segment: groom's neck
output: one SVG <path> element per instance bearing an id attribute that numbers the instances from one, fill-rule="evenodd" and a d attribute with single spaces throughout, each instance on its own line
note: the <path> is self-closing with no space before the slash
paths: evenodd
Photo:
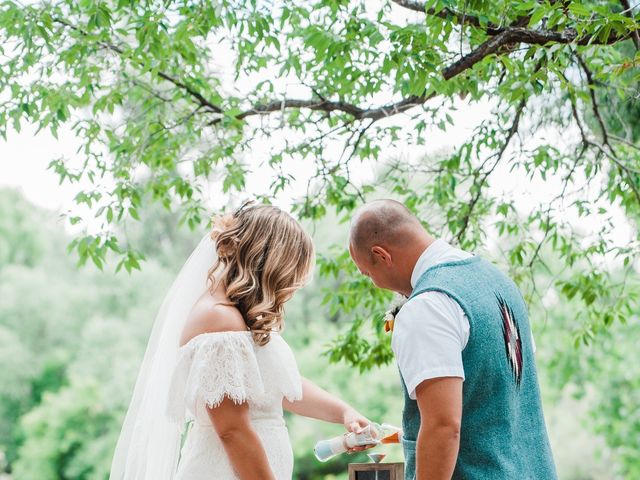
<path id="1" fill-rule="evenodd" d="M 402 284 L 400 293 L 408 297 L 411 293 L 413 289 L 411 282 L 411 278 L 416 265 L 420 257 L 428 247 L 432 245 L 435 239 L 425 231 L 417 232 L 414 237 L 407 242 L 407 247 L 403 249 L 400 258 L 403 265 Z"/>

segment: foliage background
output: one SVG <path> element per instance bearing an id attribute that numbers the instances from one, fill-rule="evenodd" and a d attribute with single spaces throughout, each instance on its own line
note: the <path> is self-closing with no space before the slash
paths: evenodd
<path id="1" fill-rule="evenodd" d="M 6 480 L 106 479 L 111 456 L 156 309 L 175 274 L 199 236 L 176 226 L 176 219 L 161 210 L 144 212 L 142 223 L 128 234 L 144 245 L 147 261 L 143 269 L 130 274 L 99 271 L 93 265 L 78 269 L 65 251 L 70 240 L 54 213 L 32 206 L 16 190 L 0 190 L 0 361 L 0 447 Z M 637 322 L 612 327 L 589 346 L 574 347 L 572 331 L 576 323 L 574 304 L 549 296 L 544 309 L 533 309 L 532 315 L 547 421 L 560 474 L 564 480 L 638 478 L 640 420 L 637 409 L 640 375 L 635 353 L 640 334 Z M 391 364 L 362 373 L 342 363 L 332 365 L 324 354 L 333 338 L 350 324 L 349 315 L 331 315 L 329 305 L 323 304 L 324 288 L 335 288 L 334 282 L 318 277 L 315 282 L 298 293 L 288 308 L 286 337 L 295 352 L 302 372 L 329 390 L 345 397 L 373 419 L 398 424 L 402 403 L 397 373 Z M 341 427 L 299 418 L 288 418 L 296 460 L 296 479 L 345 478 L 346 463 L 363 459 L 345 457 L 322 465 L 311 455 L 314 441 L 340 432 Z M 314 227 L 319 254 L 345 239 L 346 226 L 329 217 Z M 384 447 L 390 459 L 402 459 L 399 447 Z"/>
<path id="2" fill-rule="evenodd" d="M 155 310 L 169 282 L 199 236 L 213 207 L 234 206 L 248 194 L 287 206 L 314 232 L 318 245 L 318 278 L 290 304 L 288 339 L 298 353 L 302 371 L 351 400 L 371 416 L 398 423 L 400 403 L 390 347 L 378 323 L 389 298 L 360 276 L 344 251 L 345 219 L 364 200 L 389 195 L 406 203 L 434 234 L 489 258 L 516 279 L 530 304 L 549 426 L 562 478 L 640 478 L 639 371 L 633 360 L 638 339 L 638 275 L 640 199 L 640 25 L 637 1 L 331 0 L 294 1 L 230 0 L 60 0 L 32 1 L 0 0 L 0 136 L 12 135 L 26 125 L 55 136 L 64 131 L 80 143 L 77 156 L 51 159 L 50 169 L 75 193 L 75 206 L 57 223 L 57 213 L 34 208 L 13 190 L 0 194 L 0 446 L 3 471 L 13 479 L 103 479 Z M 323 478 L 344 471 L 345 459 L 319 466 L 310 455 L 314 439 L 336 430 L 292 418 L 298 478 Z M 467 112 L 485 109 L 487 114 L 466 133 L 455 129 Z M 442 152 L 428 149 L 439 130 L 450 136 Z M 82 269 L 65 252 L 69 243 Z M 114 275 L 112 266 L 131 275 Z"/>

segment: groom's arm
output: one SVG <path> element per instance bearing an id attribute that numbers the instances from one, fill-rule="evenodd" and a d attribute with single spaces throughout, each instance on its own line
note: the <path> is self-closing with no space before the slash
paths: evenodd
<path id="1" fill-rule="evenodd" d="M 454 377 L 441 377 L 423 381 L 416 389 L 416 397 L 421 417 L 421 424 L 417 440 L 416 451 L 416 480 L 450 480 L 453 474 L 459 450 L 461 418 L 462 412 L 462 378 Z"/>

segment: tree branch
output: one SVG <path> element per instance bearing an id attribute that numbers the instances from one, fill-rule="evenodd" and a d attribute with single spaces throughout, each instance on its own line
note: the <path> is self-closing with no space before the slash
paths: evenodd
<path id="1" fill-rule="evenodd" d="M 488 170 L 484 172 L 479 182 L 475 183 L 477 190 L 475 194 L 472 198 L 468 206 L 468 210 L 464 217 L 462 227 L 455 237 L 459 245 L 470 223 L 470 220 L 474 209 L 482 194 L 482 189 L 488 178 L 493 172 L 502 159 L 503 156 L 511 140 L 518 130 L 519 126 L 519 122 L 523 111 L 526 105 L 526 98 L 523 98 L 517 106 L 515 116 L 513 122 L 501 147 L 498 152 L 493 156 L 497 159 Z M 489 159 L 482 163 L 486 164 Z"/>
<path id="2" fill-rule="evenodd" d="M 376 120 L 372 120 L 369 124 L 360 129 L 356 130 L 350 139 L 346 143 L 338 163 L 343 163 L 347 171 L 348 176 L 349 178 L 349 165 L 352 159 L 358 151 L 359 144 L 360 144 L 367 131 L 373 124 Z M 350 145 L 351 141 L 353 137 L 357 133 L 358 135 L 356 141 L 352 144 L 352 148 L 351 152 L 347 158 L 344 162 L 342 160 Z M 364 201 L 364 197 L 360 195 L 363 201 Z"/>
<path id="3" fill-rule="evenodd" d="M 608 133 L 602 117 L 600 113 L 598 104 L 595 93 L 595 82 L 591 71 L 582 57 L 577 52 L 573 52 L 581 68 L 585 74 L 589 91 L 594 115 L 599 125 L 603 139 L 603 144 L 605 145 L 614 153 L 613 149 L 609 142 Z"/>
<path id="4" fill-rule="evenodd" d="M 515 42 L 542 45 L 551 42 L 566 44 L 575 43 L 579 45 L 596 44 L 610 44 L 625 40 L 631 36 L 638 35 L 639 28 L 634 29 L 621 36 L 615 33 L 610 34 L 608 38 L 601 40 L 593 35 L 586 35 L 579 37 L 577 31 L 571 28 L 558 32 L 543 29 L 531 30 L 523 27 L 522 21 L 525 17 L 518 19 L 513 25 L 504 27 L 491 23 L 483 24 L 478 17 L 447 8 L 437 11 L 433 8 L 426 9 L 426 2 L 415 0 L 391 0 L 397 4 L 405 8 L 456 23 L 460 25 L 476 27 L 484 30 L 487 35 L 492 36 L 507 34 L 507 43 Z"/>
<path id="5" fill-rule="evenodd" d="M 491 35 L 495 35 L 501 33 L 505 28 L 491 23 L 484 26 L 478 17 L 461 12 L 448 8 L 437 11 L 433 8 L 426 9 L 426 3 L 424 2 L 413 0 L 391 0 L 395 3 L 410 10 L 436 17 L 462 25 L 472 26 L 486 29 L 487 33 Z"/>
<path id="6" fill-rule="evenodd" d="M 235 117 L 240 120 L 250 116 L 264 114 L 279 111 L 285 108 L 306 108 L 313 110 L 328 112 L 341 111 L 350 114 L 357 120 L 370 119 L 374 121 L 401 113 L 409 109 L 422 104 L 432 98 L 435 94 L 424 97 L 418 96 L 412 96 L 394 103 L 375 108 L 365 109 L 349 103 L 339 101 L 286 99 L 273 101 L 266 104 L 257 105 L 239 114 Z M 222 109 L 208 100 L 200 93 L 182 81 L 165 72 L 157 71 L 158 76 L 185 91 L 202 107 L 211 112 L 219 114 L 224 114 Z M 84 36 L 88 36 L 87 32 L 58 17 L 54 21 Z M 126 53 L 122 48 L 112 43 L 98 41 L 97 44 L 120 55 Z M 220 122 L 223 118 L 216 118 L 207 124 L 214 125 Z"/>
<path id="7" fill-rule="evenodd" d="M 623 11 L 625 15 L 629 17 L 630 19 L 635 20 L 633 13 L 632 8 L 628 0 L 620 0 L 623 7 Z M 636 50 L 640 50 L 640 34 L 637 30 L 632 32 L 632 39 L 636 48 Z"/>
<path id="8" fill-rule="evenodd" d="M 509 40 L 510 32 L 503 32 L 486 41 L 476 49 L 444 69 L 442 75 L 447 81 L 464 71 L 470 68 L 484 58 L 494 53 L 504 45 L 512 42 Z"/>
<path id="9" fill-rule="evenodd" d="M 313 110 L 328 112 L 341 111 L 350 114 L 357 120 L 370 119 L 374 121 L 401 113 L 424 103 L 435 96 L 434 92 L 428 96 L 412 96 L 394 103 L 375 108 L 366 109 L 346 102 L 325 100 L 317 101 L 312 99 L 308 100 L 294 99 L 275 100 L 266 104 L 259 104 L 235 116 L 240 120 L 250 116 L 275 112 L 287 108 L 306 108 Z M 198 92 L 179 80 L 164 72 L 160 71 L 156 75 L 187 91 L 202 106 L 215 113 L 222 114 L 223 110 L 206 99 Z M 117 46 L 106 42 L 97 42 L 101 46 L 119 54 L 123 54 L 124 50 Z M 63 20 L 58 19 L 56 21 L 81 34 L 88 35 L 83 31 Z M 214 125 L 220 122 L 223 118 L 217 118 L 207 124 Z"/>
<path id="10" fill-rule="evenodd" d="M 568 29 L 562 32 L 556 32 L 541 30 L 531 30 L 520 27 L 507 27 L 487 40 L 474 50 L 449 66 L 443 70 L 443 77 L 448 80 L 471 67 L 486 57 L 494 53 L 504 46 L 510 44 L 524 43 L 530 45 L 545 45 L 548 43 L 553 43 L 566 44 L 575 43 L 579 45 L 584 45 L 589 43 L 596 44 L 612 44 L 630 37 L 636 30 L 628 33 L 624 36 L 611 35 L 604 41 L 600 42 L 596 39 L 594 42 L 592 36 L 587 36 L 578 38 L 576 30 Z"/>
<path id="11" fill-rule="evenodd" d="M 414 107 L 422 104 L 435 96 L 434 92 L 426 97 L 416 96 L 409 97 L 398 102 L 375 108 L 365 109 L 349 103 L 340 101 L 291 99 L 277 100 L 264 104 L 259 104 L 235 116 L 236 119 L 244 119 L 251 116 L 264 114 L 288 108 L 306 108 L 311 110 L 328 112 L 339 111 L 349 114 L 358 120 L 370 119 L 374 121 L 401 113 Z M 220 122 L 223 118 L 216 118 L 208 123 L 208 125 L 214 125 Z"/>
<path id="12" fill-rule="evenodd" d="M 212 103 L 197 91 L 188 85 L 167 73 L 158 70 L 157 75 L 161 78 L 173 84 L 186 92 L 197 101 L 198 104 L 212 112 L 217 113 L 222 113 L 222 109 Z M 88 33 L 60 18 L 57 18 L 53 21 L 87 37 Z M 125 53 L 123 49 L 114 44 L 102 41 L 96 43 L 102 47 L 121 55 Z M 142 66 L 141 62 L 137 63 Z"/>
<path id="13" fill-rule="evenodd" d="M 591 99 L 592 109 L 601 131 L 603 145 L 600 145 L 595 142 L 587 140 L 582 129 L 583 140 L 595 147 L 603 154 L 613 162 L 621 176 L 626 178 L 626 182 L 632 190 L 640 206 L 640 191 L 636 185 L 634 173 L 636 176 L 638 171 L 626 165 L 618 157 L 617 153 L 610 143 L 607 129 L 603 119 L 600 113 L 595 91 L 595 82 L 591 71 L 582 57 L 577 52 L 573 52 L 586 77 Z M 576 114 L 574 109 L 574 118 Z"/>
<path id="14" fill-rule="evenodd" d="M 425 3 L 414 0 L 392 0 L 396 3 L 406 8 L 434 15 L 447 20 L 484 29 L 492 37 L 470 53 L 443 70 L 443 77 L 448 80 L 469 69 L 489 55 L 497 53 L 507 45 L 518 43 L 544 45 L 551 42 L 585 44 L 594 40 L 591 36 L 577 37 L 577 31 L 570 29 L 560 32 L 540 30 L 530 30 L 521 26 L 527 17 L 521 17 L 508 27 L 501 27 L 494 25 L 483 26 L 478 18 L 449 9 L 444 9 L 437 12 L 433 9 L 425 10 Z M 305 108 L 310 110 L 328 112 L 339 111 L 349 114 L 356 120 L 370 119 L 374 121 L 401 113 L 424 103 L 435 96 L 435 92 L 427 96 L 411 96 L 397 102 L 374 108 L 363 108 L 347 102 L 327 100 L 321 97 L 319 101 L 314 99 L 284 99 L 256 105 L 238 114 L 235 118 L 241 120 L 254 115 L 262 115 L 282 110 L 286 108 Z M 159 71 L 158 76 L 186 92 L 206 111 L 221 115 L 225 114 L 223 109 L 206 98 L 198 91 L 184 82 L 168 73 Z M 110 42 L 98 41 L 97 44 L 120 55 L 126 52 L 120 47 Z M 88 37 L 86 32 L 63 19 L 57 18 L 55 22 Z M 602 43 L 614 43 L 628 37 L 638 31 L 633 31 L 623 37 L 612 35 Z M 223 117 L 219 117 L 208 122 L 209 127 L 221 122 Z"/>
<path id="15" fill-rule="evenodd" d="M 551 230 L 551 211 L 555 202 L 564 198 L 568 185 L 572 178 L 575 171 L 588 148 L 588 144 L 583 144 L 582 148 L 575 160 L 570 170 L 564 178 L 563 183 L 563 187 L 561 193 L 559 194 L 550 201 L 545 212 L 546 219 L 544 222 L 544 233 L 543 237 L 537 246 L 528 265 L 528 269 L 532 270 L 534 263 L 539 256 L 542 247 L 546 241 Z M 532 279 L 533 281 L 533 274 Z"/>

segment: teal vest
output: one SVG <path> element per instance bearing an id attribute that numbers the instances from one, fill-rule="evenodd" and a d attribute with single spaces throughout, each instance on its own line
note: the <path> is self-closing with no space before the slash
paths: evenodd
<path id="1" fill-rule="evenodd" d="M 463 385 L 463 405 L 459 454 L 453 476 L 453 480 L 553 480 L 557 478 L 544 420 L 540 396 L 526 304 L 515 284 L 494 266 L 478 257 L 472 257 L 464 260 L 437 265 L 427 270 L 419 279 L 409 299 L 427 291 L 438 291 L 446 294 L 458 303 L 468 318 L 470 325 L 470 336 L 462 354 L 465 377 Z M 416 441 L 420 425 L 420 414 L 416 401 L 410 399 L 403 379 L 405 398 L 403 417 L 405 464 L 405 480 L 414 480 Z"/>

